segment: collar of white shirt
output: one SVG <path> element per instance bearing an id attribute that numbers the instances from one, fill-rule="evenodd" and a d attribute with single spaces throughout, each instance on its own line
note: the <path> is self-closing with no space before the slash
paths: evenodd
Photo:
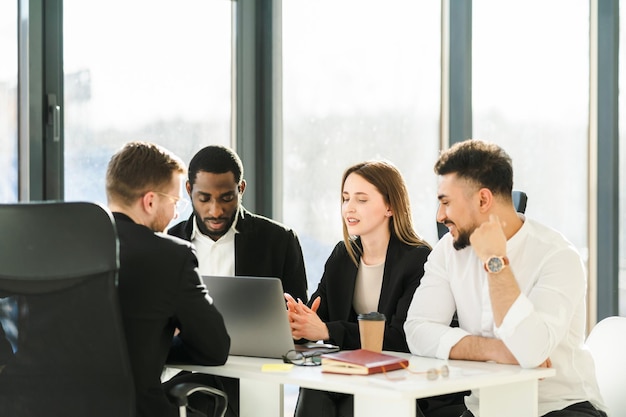
<path id="1" fill-rule="evenodd" d="M 193 231 L 190 241 L 195 245 L 199 266 L 200 275 L 234 276 L 235 272 L 235 236 L 237 232 L 236 225 L 236 220 L 226 233 L 215 242 L 208 236 L 203 234 L 197 227 L 197 224 L 194 218 Z"/>

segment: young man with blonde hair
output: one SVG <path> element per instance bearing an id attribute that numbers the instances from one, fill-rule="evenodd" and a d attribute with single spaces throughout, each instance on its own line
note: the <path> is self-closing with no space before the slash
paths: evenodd
<path id="1" fill-rule="evenodd" d="M 130 142 L 118 151 L 110 160 L 106 176 L 106 189 L 109 209 L 113 212 L 119 239 L 120 268 L 119 273 L 119 291 L 122 316 L 136 391 L 137 417 L 173 417 L 179 415 L 178 406 L 169 401 L 161 384 L 160 377 L 166 361 L 174 360 L 207 365 L 220 365 L 226 362 L 230 346 L 230 341 L 221 314 L 217 311 L 198 274 L 198 261 L 190 243 L 162 232 L 177 214 L 177 204 L 180 200 L 181 180 L 186 168 L 180 159 L 165 149 L 147 142 Z M 192 411 L 189 415 L 202 416 Z"/>

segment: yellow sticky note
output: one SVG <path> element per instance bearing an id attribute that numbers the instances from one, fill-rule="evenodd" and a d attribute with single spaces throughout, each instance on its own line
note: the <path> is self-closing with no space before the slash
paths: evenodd
<path id="1" fill-rule="evenodd" d="M 284 372 L 292 370 L 293 364 L 279 363 L 276 364 L 263 364 L 262 367 L 262 372 Z"/>

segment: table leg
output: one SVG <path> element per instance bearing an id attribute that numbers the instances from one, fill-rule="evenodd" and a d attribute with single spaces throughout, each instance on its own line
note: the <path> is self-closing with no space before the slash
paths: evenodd
<path id="1" fill-rule="evenodd" d="M 392 400 L 379 398 L 370 394 L 368 395 L 362 395 L 356 394 L 354 398 L 354 413 L 355 417 L 378 417 L 383 416 L 406 417 L 416 417 L 416 400 L 408 398 L 406 399 L 396 399 Z"/>
<path id="2" fill-rule="evenodd" d="M 284 394 L 283 385 L 279 383 L 261 381 L 257 380 L 240 379 L 240 413 L 241 417 L 284 417 L 283 407 L 284 403 Z"/>
<path id="3" fill-rule="evenodd" d="M 489 387 L 484 387 L 480 389 L 480 413 L 481 417 L 536 417 L 538 414 L 538 381 L 534 379 L 532 380 Z"/>

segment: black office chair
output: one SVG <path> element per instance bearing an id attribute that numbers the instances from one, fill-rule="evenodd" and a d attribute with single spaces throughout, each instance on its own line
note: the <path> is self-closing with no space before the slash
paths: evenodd
<path id="1" fill-rule="evenodd" d="M 104 417 L 135 416 L 134 388 L 121 319 L 117 291 L 118 245 L 114 221 L 109 211 L 93 203 L 49 203 L 0 205 L 0 343 L 0 416 L 38 417 L 50 415 Z M 227 405 L 225 394 L 215 388 L 196 386 L 177 387 L 175 394 L 183 415 L 187 394 L 200 390 L 218 396 L 220 407 L 216 415 L 223 416 Z"/>
<path id="2" fill-rule="evenodd" d="M 525 213 L 528 198 L 526 193 L 524 191 L 518 190 L 513 190 L 512 193 L 513 203 L 518 213 Z"/>
<path id="3" fill-rule="evenodd" d="M 528 198 L 526 192 L 518 190 L 513 190 L 512 193 L 513 203 L 518 213 L 525 213 Z M 444 224 L 437 222 L 437 228 L 439 240 L 448 232 L 448 228 Z"/>

